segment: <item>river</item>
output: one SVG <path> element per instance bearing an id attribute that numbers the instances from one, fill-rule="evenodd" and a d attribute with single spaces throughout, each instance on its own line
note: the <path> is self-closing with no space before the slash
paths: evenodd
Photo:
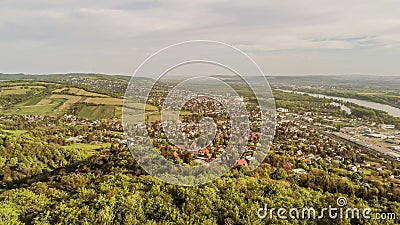
<path id="1" fill-rule="evenodd" d="M 340 100 L 344 102 L 348 102 L 356 104 L 362 106 L 370 108 L 384 111 L 391 115 L 395 117 L 400 117 L 400 109 L 389 105 L 363 100 L 356 99 L 350 98 L 346 98 L 333 96 L 329 96 L 320 94 L 311 93 L 288 90 L 278 89 L 277 90 L 290 93 L 305 94 L 309 95 L 313 97 L 324 98 L 335 100 Z M 350 109 L 346 106 L 340 105 L 342 109 L 349 113 Z"/>

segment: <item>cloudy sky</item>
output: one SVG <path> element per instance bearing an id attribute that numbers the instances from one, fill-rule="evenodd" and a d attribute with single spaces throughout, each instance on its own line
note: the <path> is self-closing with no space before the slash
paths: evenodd
<path id="1" fill-rule="evenodd" d="M 353 74 L 400 75 L 400 0 L 355 0 L 351 1 L 337 0 L 309 0 L 295 1 L 277 0 L 229 1 L 221 0 L 187 1 L 114 0 L 110 1 L 96 0 L 0 0 L 0 72 L 7 73 L 21 72 L 34 73 L 96 72 L 114 74 L 132 74 L 138 65 L 150 55 L 161 48 L 182 41 L 197 39 L 215 40 L 227 43 L 239 48 L 251 56 L 267 75 L 331 74 Z"/>

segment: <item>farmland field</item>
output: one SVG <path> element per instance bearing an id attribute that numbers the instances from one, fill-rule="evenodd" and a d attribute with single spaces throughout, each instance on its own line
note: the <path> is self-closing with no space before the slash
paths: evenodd
<path id="1" fill-rule="evenodd" d="M 1 87 L 0 92 L 0 96 L 5 95 L 17 94 L 17 95 L 21 94 L 25 94 L 29 91 L 35 89 L 41 89 L 46 88 L 43 86 L 8 86 L 4 87 Z"/>
<path id="2" fill-rule="evenodd" d="M 16 102 L 6 107 L 0 109 L 0 113 L 8 115 L 12 114 L 35 115 L 59 116 L 65 113 L 72 113 L 81 118 L 92 120 L 101 119 L 113 119 L 122 117 L 122 110 L 123 98 L 111 97 L 105 94 L 100 94 L 95 91 L 91 91 L 77 86 L 68 86 L 57 83 L 34 81 L 20 81 L 14 82 L 6 81 L 1 83 L 0 92 L 0 96 L 15 95 L 21 95 L 21 98 Z M 140 112 L 144 107 L 146 111 L 158 111 L 157 107 L 151 105 L 134 102 L 129 104 L 132 111 Z M 28 91 L 35 90 L 31 95 L 27 96 Z"/>
<path id="3" fill-rule="evenodd" d="M 115 110 L 115 114 L 116 118 L 121 118 L 122 116 L 122 107 L 116 107 Z"/>
<path id="4" fill-rule="evenodd" d="M 94 92 L 90 92 L 79 88 L 61 88 L 53 91 L 53 93 L 65 93 L 73 95 L 87 96 L 90 97 L 108 97 L 107 95 L 99 94 Z"/>
<path id="5" fill-rule="evenodd" d="M 6 110 L 2 110 L 2 113 L 7 114 L 29 114 L 50 115 L 57 115 L 63 112 L 81 100 L 83 98 L 80 96 L 69 95 L 63 94 L 52 94 L 54 95 L 36 97 L 14 105 L 10 108 Z"/>
<path id="6" fill-rule="evenodd" d="M 69 89 L 67 88 L 58 88 L 60 89 L 53 90 L 52 93 L 61 93 L 63 91 Z"/>
<path id="7" fill-rule="evenodd" d="M 49 115 L 54 115 L 59 106 L 61 106 L 65 101 L 65 99 L 53 99 L 51 103 L 52 104 L 42 105 L 37 104 L 42 101 L 44 100 L 40 99 L 33 99 L 28 101 L 17 104 L 10 108 L 6 110 L 1 110 L 0 112 L 4 114 L 28 114 Z"/>
<path id="8" fill-rule="evenodd" d="M 41 106 L 37 105 L 39 106 L 25 107 L 17 108 L 13 108 L 3 113 L 6 114 L 30 114 L 47 115 L 52 115 L 53 111 L 56 109 L 55 105 L 45 105 Z"/>
<path id="9" fill-rule="evenodd" d="M 41 99 L 37 104 L 38 105 L 48 105 L 52 103 L 52 99 L 44 98 L 45 99 Z"/>
<path id="10" fill-rule="evenodd" d="M 52 94 L 54 95 L 50 96 L 50 99 L 67 99 L 58 109 L 58 111 L 61 111 L 68 108 L 74 104 L 81 100 L 82 97 L 78 96 L 67 95 L 57 94 Z"/>
<path id="11" fill-rule="evenodd" d="M 17 94 L 25 94 L 28 90 L 29 92 L 29 89 L 25 89 L 13 88 L 7 87 L 9 88 L 5 88 L 0 91 L 0 95 L 4 95 Z"/>
<path id="12" fill-rule="evenodd" d="M 144 105 L 143 103 L 129 103 L 129 105 L 128 106 L 139 109 L 143 109 Z M 151 106 L 153 105 L 146 104 L 145 109 L 145 110 L 150 111 L 155 111 L 159 109 L 155 106 Z"/>
<path id="13" fill-rule="evenodd" d="M 23 85 L 22 84 L 13 86 L 13 82 L 6 85 L 8 86 L 3 87 L 0 96 L 6 93 L 19 93 L 24 94 L 32 88 L 37 88 L 38 91 L 36 96 L 30 97 L 6 108 L 0 109 L 0 113 L 8 114 L 43 115 L 57 116 L 67 112 L 71 109 L 76 111 L 76 115 L 82 118 L 93 120 L 98 119 L 107 119 L 120 118 L 122 115 L 122 108 L 123 98 L 113 98 L 106 95 L 100 94 L 75 87 L 66 87 L 58 84 L 54 84 L 49 86 L 53 91 L 42 93 L 38 90 L 47 88 L 43 86 Z M 144 106 L 149 111 L 153 111 L 157 110 L 157 107 L 140 103 L 131 103 L 132 110 L 143 109 Z"/>
<path id="14" fill-rule="evenodd" d="M 115 98 L 87 98 L 84 102 L 96 104 L 113 105 L 122 105 L 123 101 L 123 99 Z"/>
<path id="15" fill-rule="evenodd" d="M 38 104 L 43 98 L 41 97 L 35 97 L 37 98 L 32 98 L 26 101 L 21 104 L 18 105 L 29 106 L 30 106 Z"/>
<path id="16" fill-rule="evenodd" d="M 105 106 L 100 105 L 98 106 L 86 106 L 79 110 L 77 114 L 78 116 L 87 119 L 111 119 L 117 117 L 119 113 L 117 113 L 121 110 L 116 109 L 120 107 L 112 106 L 109 105 Z"/>

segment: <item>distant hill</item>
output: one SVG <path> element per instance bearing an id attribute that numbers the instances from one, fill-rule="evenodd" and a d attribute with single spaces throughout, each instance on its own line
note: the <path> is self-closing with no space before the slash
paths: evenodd
<path id="1" fill-rule="evenodd" d="M 367 87 L 390 90 L 400 90 L 400 76 L 358 75 L 334 75 L 330 76 L 322 75 L 308 75 L 306 76 L 267 76 L 267 78 L 272 87 L 278 87 L 294 85 L 295 86 L 312 86 L 319 87 L 317 86 L 334 87 Z M 78 73 L 56 74 L 51 74 L 35 75 L 19 73 L 17 74 L 10 74 L 0 73 L 0 80 L 30 80 L 69 83 L 71 80 L 88 79 L 107 80 L 118 81 L 122 83 L 128 83 L 132 76 L 120 75 L 112 75 L 92 73 Z M 237 77 L 230 75 L 214 75 L 213 77 L 229 82 L 239 81 Z M 260 78 L 255 76 L 248 78 L 253 82 Z M 136 78 L 147 80 L 148 78 Z"/>
<path id="2" fill-rule="evenodd" d="M 62 80 L 71 77 L 77 78 L 84 77 L 98 78 L 101 79 L 113 80 L 117 79 L 118 80 L 123 80 L 128 81 L 130 78 L 130 76 L 120 75 L 108 75 L 104 74 L 84 73 L 78 73 L 56 74 L 45 74 L 41 75 L 23 74 L 24 73 L 16 74 L 10 74 L 0 73 L 0 80 L 36 80 L 53 81 Z"/>

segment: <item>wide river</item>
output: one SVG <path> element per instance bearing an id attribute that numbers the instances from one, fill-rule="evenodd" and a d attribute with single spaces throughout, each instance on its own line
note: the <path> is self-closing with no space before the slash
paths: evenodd
<path id="1" fill-rule="evenodd" d="M 344 102 L 349 102 L 362 106 L 370 108 L 384 111 L 391 115 L 396 117 L 400 117 L 400 109 L 389 105 L 362 100 L 350 98 L 346 98 L 333 96 L 329 96 L 320 94 L 318 94 L 303 92 L 287 90 L 277 89 L 277 90 L 285 92 L 301 94 L 306 94 L 314 97 L 331 99 L 336 100 L 340 100 Z M 342 107 L 342 109 L 346 109 L 344 108 Z M 349 110 L 344 110 L 347 111 Z"/>

